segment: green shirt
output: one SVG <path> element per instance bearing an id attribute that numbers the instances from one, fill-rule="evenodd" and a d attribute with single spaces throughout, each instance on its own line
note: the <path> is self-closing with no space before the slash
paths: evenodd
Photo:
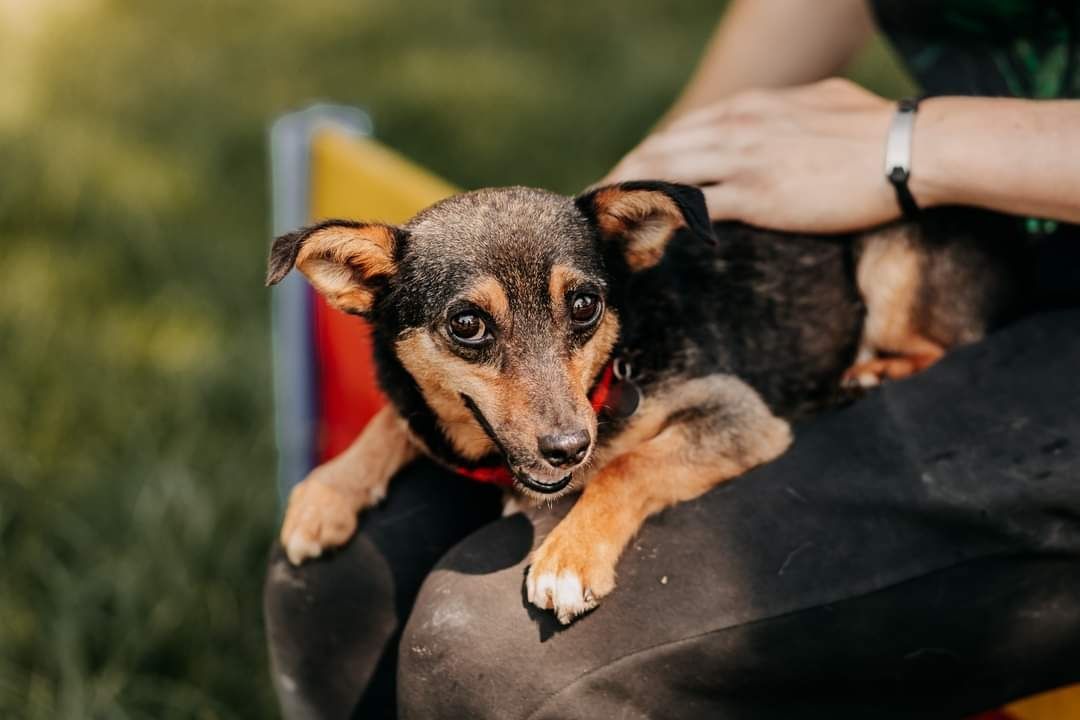
<path id="1" fill-rule="evenodd" d="M 1055 98 L 1080 98 L 1080 42 L 1080 0 L 872 0 L 872 6 L 881 27 L 927 95 L 953 95 L 1008 96 L 1038 99 Z"/>
<path id="2" fill-rule="evenodd" d="M 1080 98 L 1080 0 L 871 0 L 879 26 L 888 37 L 926 95 L 967 95 L 1028 98 L 1035 99 Z M 1059 223 L 1035 218 L 1026 218 L 1022 221 L 1029 234 L 1035 236 L 1055 234 L 1059 229 Z"/>

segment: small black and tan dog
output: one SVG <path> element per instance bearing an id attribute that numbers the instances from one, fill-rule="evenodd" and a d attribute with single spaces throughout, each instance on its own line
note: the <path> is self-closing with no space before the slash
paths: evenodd
<path id="1" fill-rule="evenodd" d="M 504 480 L 526 495 L 546 500 L 577 488 L 583 491 L 573 508 L 534 553 L 526 583 L 530 603 L 553 610 L 564 624 L 592 608 L 615 587 L 615 563 L 649 514 L 693 497 L 784 452 L 791 441 L 789 421 L 844 400 L 846 379 L 863 384 L 885 377 L 902 377 L 930 364 L 950 347 L 978 339 L 1014 301 L 1010 239 L 981 233 L 982 213 L 928 212 L 920 225 L 897 224 L 857 237 L 811 237 L 769 232 L 737 224 L 710 225 L 701 193 L 694 188 L 657 182 L 634 182 L 594 189 L 575 199 L 528 188 L 485 189 L 452 197 L 422 212 L 403 227 L 331 220 L 276 239 L 271 251 L 268 284 L 279 282 L 295 265 L 334 306 L 371 320 L 380 384 L 391 401 L 345 454 L 314 471 L 291 495 L 280 540 L 295 564 L 345 542 L 355 530 L 356 514 L 382 497 L 392 475 L 420 452 L 477 479 Z"/>

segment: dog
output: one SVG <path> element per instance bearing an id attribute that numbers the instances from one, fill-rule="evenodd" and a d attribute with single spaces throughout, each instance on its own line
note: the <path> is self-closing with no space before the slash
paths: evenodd
<path id="1" fill-rule="evenodd" d="M 379 383 L 390 401 L 344 454 L 312 472 L 290 495 L 280 539 L 294 564 L 345 543 L 355 530 L 357 513 L 379 501 L 396 471 L 421 453 L 476 479 L 500 482 L 543 502 L 580 489 L 575 505 L 533 553 L 525 582 L 528 601 L 567 624 L 592 609 L 614 589 L 619 555 L 650 514 L 687 500 L 782 454 L 792 441 L 791 422 L 848 401 L 859 387 L 906 376 L 930 365 L 951 348 L 977 340 L 1007 315 L 1015 297 L 1011 243 L 978 212 L 927 211 L 920 223 L 900 222 L 857 236 L 823 237 L 771 232 L 736 223 L 711 224 L 699 189 L 660 182 L 631 182 L 592 189 L 575 198 L 523 187 L 479 190 L 451 197 L 423 211 L 403 226 L 330 219 L 274 240 L 266 283 L 272 286 L 296 266 L 332 306 L 370 321 Z"/>

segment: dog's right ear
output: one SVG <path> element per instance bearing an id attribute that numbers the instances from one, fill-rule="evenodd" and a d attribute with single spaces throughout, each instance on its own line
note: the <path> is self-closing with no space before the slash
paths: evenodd
<path id="1" fill-rule="evenodd" d="M 706 242 L 715 242 L 703 194 L 695 187 L 657 181 L 632 181 L 595 188 L 576 198 L 575 203 L 580 211 L 595 225 L 603 241 L 618 247 L 629 269 L 636 272 L 659 264 L 669 242 L 679 229 L 685 228 Z"/>
<path id="2" fill-rule="evenodd" d="M 371 310 L 376 292 L 383 283 L 396 272 L 395 256 L 403 231 L 390 225 L 361 223 L 344 220 L 328 220 L 277 238 L 271 247 L 266 285 L 273 285 L 282 280 L 294 265 L 306 276 L 316 290 L 322 294 L 331 305 L 348 313 L 362 315 Z"/>

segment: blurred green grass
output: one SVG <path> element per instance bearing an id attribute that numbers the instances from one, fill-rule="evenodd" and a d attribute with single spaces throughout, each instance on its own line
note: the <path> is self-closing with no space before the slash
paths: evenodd
<path id="1" fill-rule="evenodd" d="M 0 327 L 0 718 L 261 718 L 275 716 L 261 625 L 260 594 L 264 558 L 275 529 L 267 297 L 261 283 L 268 232 L 266 126 L 275 115 L 318 99 L 366 106 L 382 140 L 462 186 L 530 184 L 571 192 L 594 180 L 643 134 L 679 90 L 720 11 L 717 3 L 702 1 L 516 4 L 467 0 L 453 3 L 254 0 L 162 0 L 0 0 Z M 906 85 L 877 44 L 851 73 L 886 94 L 899 95 Z"/>

